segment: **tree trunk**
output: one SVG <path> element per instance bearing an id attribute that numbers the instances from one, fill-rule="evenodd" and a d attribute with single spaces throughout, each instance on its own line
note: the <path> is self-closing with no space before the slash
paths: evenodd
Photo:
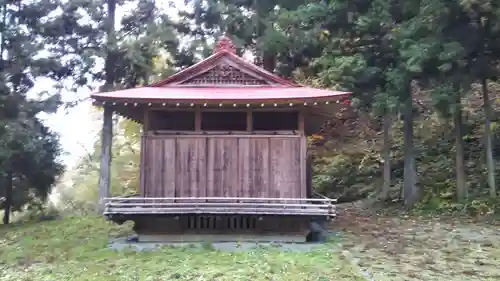
<path id="1" fill-rule="evenodd" d="M 404 107 L 404 123 L 403 127 L 404 135 L 404 188 L 403 192 L 404 204 L 409 207 L 413 206 L 417 202 L 418 198 L 418 192 L 416 184 L 416 173 L 415 156 L 413 138 L 413 105 L 411 89 L 410 85 L 408 85 L 408 97 L 405 102 Z"/>
<path id="2" fill-rule="evenodd" d="M 263 60 L 263 68 L 268 71 L 272 73 L 276 72 L 275 71 L 276 63 L 276 55 L 277 54 L 264 52 L 262 62 Z"/>
<path id="3" fill-rule="evenodd" d="M 493 156 L 493 144 L 491 128 L 492 111 L 491 106 L 491 102 L 489 98 L 488 87 L 486 78 L 482 79 L 483 103 L 485 115 L 485 142 L 487 169 L 487 176 L 490 193 L 490 197 L 496 197 L 495 169 L 495 166 Z"/>
<path id="4" fill-rule="evenodd" d="M 1 62 L 0 67 L 1 68 L 3 73 L 4 65 L 4 61 L 5 41 L 5 35 L 7 28 L 7 3 L 8 2 L 4 1 L 2 7 L 2 11 L 1 15 L 2 19 L 0 45 L 0 60 Z"/>
<path id="5" fill-rule="evenodd" d="M 388 200 L 390 190 L 391 182 L 391 163 L 390 152 L 391 148 L 390 133 L 389 135 L 391 124 L 391 118 L 390 114 L 386 113 L 383 119 L 383 157 L 384 161 L 383 172 L 383 178 L 384 182 L 381 191 L 380 198 L 384 200 Z"/>
<path id="6" fill-rule="evenodd" d="M 459 201 L 461 201 L 467 198 L 467 187 L 465 169 L 464 151 L 463 130 L 463 124 L 461 106 L 461 95 L 457 92 L 454 93 L 458 96 L 455 106 L 454 118 L 455 134 L 456 156 L 456 171 L 457 193 L 457 197 Z"/>
<path id="7" fill-rule="evenodd" d="M 110 195 L 110 177 L 112 145 L 112 131 L 113 123 L 112 116 L 113 112 L 111 107 L 104 107 L 104 113 L 101 144 L 100 176 L 99 179 L 99 212 L 102 213 L 105 208 L 104 199 Z"/>
<path id="8" fill-rule="evenodd" d="M 106 48 L 105 71 L 105 82 L 103 91 L 111 91 L 116 81 L 115 72 L 114 68 L 116 65 L 117 54 L 116 56 L 117 48 L 116 43 L 115 28 L 115 24 L 116 0 L 107 0 L 107 12 L 106 27 L 107 37 Z"/>
<path id="9" fill-rule="evenodd" d="M 147 69 L 143 77 L 143 85 L 145 86 L 149 85 L 149 80 L 151 76 L 151 72 L 148 68 L 148 71 Z"/>
<path id="10" fill-rule="evenodd" d="M 3 224 L 7 225 L 8 224 L 10 223 L 10 217 L 13 200 L 13 191 L 12 174 L 9 170 L 6 175 L 6 179 L 5 183 L 6 189 L 5 196 L 4 209 Z"/>
<path id="11" fill-rule="evenodd" d="M 104 106 L 104 113 L 102 133 L 101 144 L 100 174 L 99 179 L 99 193 L 98 212 L 101 213 L 105 210 L 105 204 L 104 199 L 110 195 L 110 180 L 111 158 L 112 136 L 112 118 L 113 112 L 111 108 Z M 115 22 L 116 0 L 106 0 L 107 7 L 106 30 L 107 34 L 105 68 L 105 83 L 102 89 L 105 92 L 110 91 L 114 88 L 114 84 L 116 80 L 115 70 L 114 68 L 117 57 L 116 53 L 117 51 L 115 31 Z"/>

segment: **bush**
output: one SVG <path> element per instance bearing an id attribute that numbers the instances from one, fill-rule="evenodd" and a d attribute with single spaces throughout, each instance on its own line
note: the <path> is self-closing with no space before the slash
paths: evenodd
<path id="1" fill-rule="evenodd" d="M 62 212 L 58 209 L 51 203 L 46 204 L 37 206 L 36 208 L 26 208 L 22 211 L 18 212 L 14 212 L 12 216 L 12 223 L 19 222 L 43 221 L 54 220 L 59 219 L 63 217 Z M 0 213 L 3 217 L 3 212 L 0 212 Z"/>

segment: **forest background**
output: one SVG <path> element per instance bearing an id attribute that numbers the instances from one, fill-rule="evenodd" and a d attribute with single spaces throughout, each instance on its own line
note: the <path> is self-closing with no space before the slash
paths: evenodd
<path id="1" fill-rule="evenodd" d="M 86 103 L 84 89 L 106 91 L 143 85 L 161 79 L 210 55 L 215 41 L 224 34 L 230 36 L 241 55 L 270 71 L 309 86 L 352 91 L 353 95 L 351 102 L 356 118 L 348 118 L 338 113 L 316 134 L 308 138 L 314 162 L 313 188 L 319 193 L 346 202 L 369 198 L 422 211 L 455 212 L 477 215 L 494 214 L 500 207 L 496 185 L 500 177 L 497 172 L 500 157 L 499 96 L 500 87 L 497 83 L 500 39 L 500 7 L 495 1 L 481 0 L 444 1 L 345 0 L 192 0 L 167 2 L 150 0 L 82 0 L 74 1 L 58 0 L 24 1 L 2 0 L 0 6 L 0 88 L 0 121 L 2 125 L 0 132 L 0 206 L 4 211 L 4 223 L 9 222 L 11 213 L 37 213 L 52 210 L 75 213 L 94 212 L 97 203 L 100 144 L 100 109 L 91 109 L 91 135 L 78 124 L 72 124 L 71 140 L 91 139 L 93 144 L 75 164 L 62 163 L 63 151 L 60 138 L 50 127 L 63 112 Z M 111 188 L 113 195 L 123 195 L 137 192 L 139 183 L 140 125 L 117 117 L 114 133 Z"/>

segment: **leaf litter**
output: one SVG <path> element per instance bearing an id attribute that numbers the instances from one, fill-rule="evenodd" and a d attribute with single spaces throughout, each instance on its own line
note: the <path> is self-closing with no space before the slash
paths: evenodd
<path id="1" fill-rule="evenodd" d="M 490 223 L 452 218 L 428 218 L 407 216 L 379 215 L 363 203 L 341 205 L 338 219 L 332 223 L 332 227 L 341 234 L 342 249 L 349 251 L 358 262 L 358 266 L 370 274 L 374 280 L 392 280 L 396 281 L 421 280 L 446 281 L 479 280 L 483 281 L 494 280 L 500 280 L 500 226 Z"/>

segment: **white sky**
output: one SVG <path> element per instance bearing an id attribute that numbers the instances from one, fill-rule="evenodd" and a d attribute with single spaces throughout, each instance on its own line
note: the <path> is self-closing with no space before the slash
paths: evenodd
<path id="1" fill-rule="evenodd" d="M 68 110 L 61 109 L 55 114 L 48 115 L 46 114 L 40 116 L 44 123 L 54 131 L 60 134 L 62 147 L 65 152 L 61 159 L 70 169 L 78 162 L 79 158 L 92 151 L 92 147 L 99 134 L 101 124 L 100 120 L 96 120 L 96 116 L 95 111 L 92 111 L 91 101 L 87 100 Z M 87 87 L 82 87 L 75 93 L 67 91 L 61 92 L 62 96 L 65 101 L 72 101 L 88 97 L 93 92 Z M 34 97 L 39 93 L 45 91 L 54 92 L 53 83 L 47 79 L 37 79 L 35 86 L 29 94 L 30 97 Z M 159 1 L 161 8 L 165 10 L 174 18 L 178 8 L 186 8 L 183 0 L 174 0 L 170 1 Z M 135 9 L 135 6 L 130 5 L 117 10 L 117 24 L 125 12 Z M 175 8 L 169 7 L 169 2 L 174 3 Z M 100 84 L 94 84 L 94 89 Z"/>
<path id="2" fill-rule="evenodd" d="M 99 129 L 98 123 L 92 121 L 91 116 L 91 105 L 89 101 L 83 101 L 75 107 L 66 110 L 61 109 L 55 114 L 47 115 L 46 113 L 39 117 L 54 131 L 60 134 L 62 147 L 65 153 L 62 157 L 63 162 L 68 165 L 69 168 L 74 165 L 81 156 L 85 155 L 85 151 L 91 149 L 94 142 L 94 137 Z M 76 100 L 78 96 L 83 97 L 90 96 L 91 90 L 81 88 L 77 94 L 63 91 L 62 95 L 65 100 Z M 49 81 L 38 80 L 35 85 L 34 90 L 38 91 L 42 90 L 53 91 L 52 83 Z"/>

